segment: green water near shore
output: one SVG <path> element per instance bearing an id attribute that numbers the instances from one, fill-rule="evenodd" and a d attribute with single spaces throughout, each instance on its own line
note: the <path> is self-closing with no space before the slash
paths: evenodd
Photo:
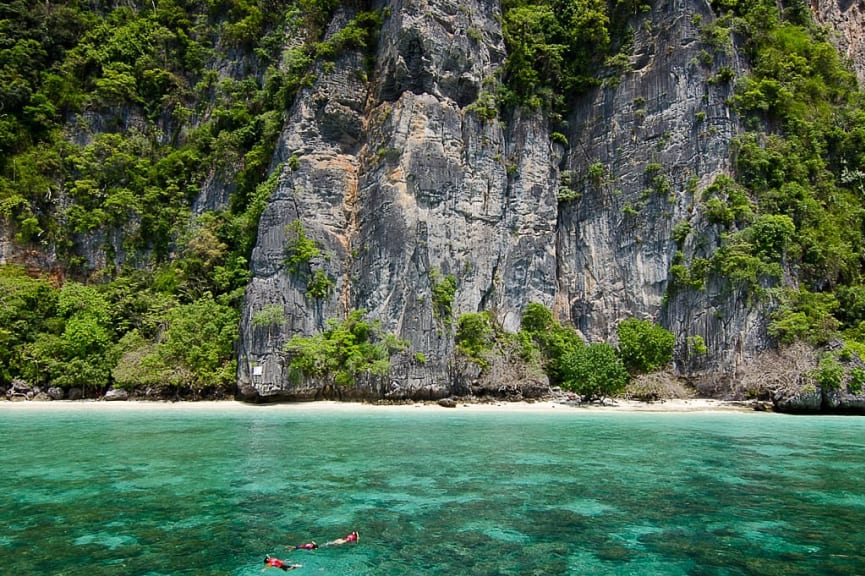
<path id="1" fill-rule="evenodd" d="M 267 552 L 304 565 L 290 574 L 429 575 L 862 575 L 865 570 L 865 418 L 797 417 L 766 414 L 691 414 L 587 413 L 576 409 L 555 414 L 376 411 L 341 412 L 262 411 L 117 411 L 108 406 L 99 410 L 0 410 L 0 479 L 0 574 L 108 575 L 260 574 Z M 287 544 L 334 539 L 356 529 L 361 533 L 360 543 L 308 552 L 284 550 Z"/>

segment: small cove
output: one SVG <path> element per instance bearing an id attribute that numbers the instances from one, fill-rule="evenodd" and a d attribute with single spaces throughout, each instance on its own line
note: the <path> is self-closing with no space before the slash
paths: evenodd
<path id="1" fill-rule="evenodd" d="M 370 409 L 327 411 L 233 409 L 124 411 L 105 405 L 86 411 L 72 405 L 58 409 L 0 410 L 0 472 L 5 480 L 0 515 L 0 558 L 4 573 L 81 575 L 260 574 L 266 552 L 305 565 L 291 574 L 400 575 L 409 574 L 810 575 L 865 574 L 865 418 L 735 413 L 589 413 L 577 409 L 551 414 Z M 361 533 L 360 544 L 287 553 L 285 545 L 341 537 L 355 528 Z"/>

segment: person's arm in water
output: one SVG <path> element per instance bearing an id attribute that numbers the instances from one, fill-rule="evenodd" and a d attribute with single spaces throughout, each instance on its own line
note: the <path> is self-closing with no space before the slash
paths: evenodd
<path id="1" fill-rule="evenodd" d="M 359 538 L 358 532 L 353 530 L 350 534 L 343 538 L 339 538 L 326 543 L 325 546 L 342 545 L 351 542 L 357 542 Z"/>

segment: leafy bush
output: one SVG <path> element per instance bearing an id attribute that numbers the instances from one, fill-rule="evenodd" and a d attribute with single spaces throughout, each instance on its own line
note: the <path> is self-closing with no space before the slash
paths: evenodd
<path id="1" fill-rule="evenodd" d="M 457 350 L 471 360 L 483 367 L 487 366 L 488 362 L 484 357 L 484 353 L 492 349 L 495 335 L 495 328 L 491 317 L 488 312 L 462 314 L 458 319 L 455 340 Z"/>
<path id="2" fill-rule="evenodd" d="M 508 55 L 505 65 L 504 89 L 501 96 L 505 105 L 542 106 L 559 111 L 564 95 L 597 83 L 591 72 L 605 60 L 610 42 L 609 32 L 610 20 L 605 4 L 595 0 L 584 1 L 568 0 L 546 0 L 539 2 L 528 2 L 524 0 L 508 0 L 502 4 L 502 27 Z"/>
<path id="3" fill-rule="evenodd" d="M 671 361 L 676 339 L 672 333 L 648 320 L 641 320 L 634 318 L 629 318 L 619 323 L 617 327 L 617 333 L 619 341 L 619 352 L 625 366 L 634 373 L 648 373 L 663 368 Z"/>
<path id="4" fill-rule="evenodd" d="M 704 355 L 709 351 L 702 336 L 697 335 L 687 337 L 687 349 L 689 355 Z"/>
<path id="5" fill-rule="evenodd" d="M 58 324 L 57 313 L 57 293 L 46 279 L 29 277 L 23 268 L 10 265 L 0 265 L 0 292 L 3 296 L 0 308 L 0 383 L 9 383 L 13 379 L 20 376 L 27 365 L 39 360 L 26 355 L 27 346 L 35 341 L 42 332 L 55 332 Z"/>
<path id="6" fill-rule="evenodd" d="M 321 300 L 329 297 L 332 293 L 335 285 L 333 280 L 323 270 L 319 269 L 314 271 L 308 282 L 307 286 L 306 295 L 312 299 Z"/>
<path id="7" fill-rule="evenodd" d="M 563 383 L 562 363 L 565 356 L 584 345 L 580 336 L 573 328 L 564 326 L 555 320 L 551 311 L 539 303 L 529 303 L 526 308 L 521 319 L 521 333 L 538 348 L 542 357 L 542 363 L 552 385 L 559 385 Z M 527 350 L 525 355 L 531 355 L 533 351 Z"/>
<path id="8" fill-rule="evenodd" d="M 390 371 L 390 358 L 394 353 L 404 351 L 409 344 L 382 330 L 380 322 L 365 320 L 366 310 L 353 310 L 345 321 L 333 319 L 328 320 L 324 331 L 314 336 L 295 336 L 290 339 L 285 348 L 291 357 L 290 367 L 295 376 L 315 377 L 329 380 L 338 385 L 345 386 L 353 385 L 358 377 L 363 374 L 382 376 Z"/>
<path id="9" fill-rule="evenodd" d="M 284 306 L 277 304 L 272 304 L 264 307 L 252 315 L 252 322 L 253 326 L 267 327 L 284 324 L 285 320 L 285 310 Z"/>
<path id="10" fill-rule="evenodd" d="M 813 375 L 815 381 L 825 390 L 836 390 L 840 389 L 844 376 L 844 368 L 832 354 L 825 354 L 820 360 L 817 368 Z"/>
<path id="11" fill-rule="evenodd" d="M 865 384 L 865 370 L 858 367 L 851 368 L 849 379 L 847 383 L 847 391 L 851 394 L 857 395 L 862 393 L 863 387 Z"/>
<path id="12" fill-rule="evenodd" d="M 239 316 L 234 308 L 219 303 L 208 293 L 201 298 L 189 304 L 177 306 L 167 311 L 163 317 L 164 332 L 160 338 L 153 340 L 145 338 L 136 330 L 127 333 L 121 340 L 119 346 L 123 353 L 113 371 L 114 378 L 118 386 L 128 388 L 143 386 L 167 386 L 199 389 L 231 387 L 236 377 L 236 361 L 233 350 Z"/>
<path id="13" fill-rule="evenodd" d="M 541 304 L 536 302 L 532 302 L 527 305 L 521 318 L 521 329 L 532 335 L 542 335 L 550 331 L 556 323 L 553 316 L 552 311 Z"/>
<path id="14" fill-rule="evenodd" d="M 319 256 L 320 252 L 319 248 L 314 240 L 306 236 L 302 223 L 298 220 L 294 220 L 293 222 L 285 227 L 286 233 L 285 261 L 287 270 L 292 274 L 296 274 L 309 264 L 310 260 Z"/>
<path id="15" fill-rule="evenodd" d="M 449 328 L 451 324 L 453 314 L 452 307 L 457 285 L 457 280 L 454 275 L 448 274 L 443 276 L 436 270 L 430 270 L 430 276 L 432 295 L 433 313 L 435 318 Z"/>
<path id="16" fill-rule="evenodd" d="M 630 378 L 625 366 L 613 347 L 605 343 L 594 343 L 579 346 L 565 354 L 561 360 L 561 373 L 562 381 L 561 385 L 564 389 L 574 391 L 587 400 L 601 399 L 621 393 L 625 388 Z"/>
<path id="17" fill-rule="evenodd" d="M 798 290 L 788 289 L 781 291 L 778 296 L 779 305 L 772 314 L 767 330 L 769 335 L 777 339 L 783 344 L 788 344 L 800 340 L 816 345 L 824 344 L 839 330 L 840 324 L 833 314 L 838 307 L 838 300 L 831 294 L 813 293 L 803 288 Z"/>

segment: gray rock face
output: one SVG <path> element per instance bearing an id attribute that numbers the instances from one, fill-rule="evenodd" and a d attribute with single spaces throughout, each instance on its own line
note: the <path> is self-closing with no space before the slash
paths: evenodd
<path id="1" fill-rule="evenodd" d="M 488 382 L 454 353 L 455 320 L 463 313 L 489 310 L 506 330 L 517 331 L 524 306 L 533 301 L 551 307 L 559 320 L 574 324 L 590 341 L 613 340 L 617 323 L 630 316 L 654 319 L 677 336 L 676 371 L 700 380 L 735 379 L 739 367 L 768 346 L 765 311 L 720 279 L 710 278 L 703 290 L 670 290 L 669 273 L 678 249 L 686 259 L 709 256 L 720 242 L 720 231 L 703 217 L 701 192 L 720 175 L 730 174 L 730 144 L 742 128 L 727 103 L 734 86 L 716 78 L 720 69 L 748 73 L 732 42 L 728 51 L 715 49 L 708 63 L 700 27 L 714 19 L 708 2 L 661 1 L 633 19 L 634 41 L 629 69 L 575 101 L 567 121 L 567 146 L 551 141 L 550 122 L 541 112 L 517 111 L 510 118 L 483 119 L 470 105 L 493 88 L 505 57 L 499 3 L 394 0 L 388 2 L 374 70 L 368 81 L 355 72 L 363 66 L 360 53 L 345 53 L 331 67 L 318 69 L 316 83 L 298 95 L 283 132 L 277 157 L 281 162 L 280 182 L 261 220 L 242 323 L 239 372 L 241 396 L 248 399 L 313 398 L 325 395 L 385 398 L 444 398 L 481 389 L 507 391 L 507 379 L 535 382 L 517 393 L 528 397 L 549 386 L 515 370 L 501 370 Z M 344 318 L 352 309 L 364 309 L 387 330 L 410 342 L 410 353 L 393 359 L 391 374 L 345 390 L 291 376 L 285 344 L 293 336 L 319 333 L 329 318 Z M 315 241 L 320 253 L 299 271 L 286 265 L 286 250 L 298 228 Z M 450 318 L 443 318 L 434 300 L 434 286 L 450 274 L 457 280 Z M 333 289 L 324 297 L 309 294 L 309 278 L 318 272 L 331 280 Z M 686 341 L 699 335 L 708 346 L 706 355 L 689 356 Z M 673 229 L 685 223 L 693 230 L 679 247 L 673 239 Z M 345 7 L 331 23 L 331 35 L 352 17 Z M 264 322 L 264 310 L 281 310 L 280 318 Z M 424 363 L 411 356 L 422 352 Z"/>
<path id="2" fill-rule="evenodd" d="M 581 198 L 561 207 L 559 235 L 559 292 L 556 304 L 590 340 L 605 340 L 614 336 L 617 322 L 629 316 L 658 319 L 680 337 L 695 334 L 703 335 L 711 350 L 723 351 L 734 333 L 748 329 L 750 317 L 733 302 L 717 301 L 716 290 L 673 298 L 664 310 L 661 303 L 668 286 L 668 273 L 677 247 L 672 240 L 673 226 L 685 222 L 703 235 L 709 224 L 702 222 L 697 192 L 729 170 L 729 143 L 740 127 L 725 102 L 733 86 L 708 82 L 721 65 L 740 70 L 743 66 L 735 57 L 717 53 L 711 66 L 700 64 L 700 29 L 692 15 L 699 14 L 705 24 L 713 18 L 708 3 L 661 2 L 645 18 L 652 23 L 652 34 L 642 25 L 635 35 L 635 47 L 631 61 L 634 71 L 589 94 L 576 108 L 570 123 L 578 128 L 571 137 L 572 149 L 563 161 Z M 712 307 L 725 307 L 725 325 L 712 321 Z M 688 256 L 695 254 L 694 235 L 685 250 Z"/>
<path id="3" fill-rule="evenodd" d="M 846 390 L 834 390 L 823 388 L 819 386 L 804 386 L 796 390 L 790 390 L 780 391 L 773 396 L 774 409 L 779 412 L 800 413 L 825 413 L 865 415 L 865 394 L 861 393 L 853 394 Z"/>
<path id="4" fill-rule="evenodd" d="M 858 76 L 860 85 L 865 85 L 865 29 L 862 24 L 865 20 L 865 4 L 856 0 L 817 0 L 811 3 L 816 18 L 830 30 L 830 39 L 838 46 L 842 56 L 848 60 Z"/>
<path id="5" fill-rule="evenodd" d="M 820 411 L 823 403 L 823 395 L 820 387 L 811 387 L 810 389 L 801 391 L 795 394 L 778 394 L 773 399 L 776 410 L 783 412 L 794 413 L 815 413 Z"/>
<path id="6" fill-rule="evenodd" d="M 500 121 L 483 121 L 463 108 L 479 94 L 483 79 L 491 76 L 503 58 L 503 45 L 493 9 L 485 3 L 405 3 L 393 7 L 384 27 L 377 80 L 369 86 L 351 72 L 361 66 L 361 54 L 344 54 L 331 71 L 319 70 L 317 84 L 299 96 L 282 137 L 278 158 L 297 158 L 296 170 L 284 166 L 279 186 L 262 218 L 252 264 L 255 278 L 249 286 L 243 319 L 239 378 L 244 395 L 307 397 L 317 384 L 290 381 L 284 345 L 292 335 L 319 332 L 328 318 L 343 318 L 349 310 L 361 308 L 424 355 L 424 362 L 396 358 L 389 381 L 369 382 L 370 396 L 438 398 L 450 394 L 454 323 L 459 314 L 486 309 L 498 310 L 501 323 L 511 330 L 518 328 L 521 309 L 531 300 L 552 304 L 556 283 L 555 235 L 557 214 L 555 188 L 560 151 L 551 146 L 544 117 L 516 118 L 505 127 Z M 299 226 L 319 247 L 321 256 L 311 260 L 304 274 L 286 267 L 286 246 Z M 458 280 L 450 317 L 443 318 L 434 311 L 433 286 L 450 274 Z M 307 289 L 310 275 L 320 270 L 333 282 L 332 294 L 322 299 L 309 296 Z M 256 313 L 273 306 L 282 307 L 285 322 L 264 327 L 256 322 Z M 349 15 L 337 16 L 333 32 Z M 470 28 L 484 41 L 468 38 Z"/>

